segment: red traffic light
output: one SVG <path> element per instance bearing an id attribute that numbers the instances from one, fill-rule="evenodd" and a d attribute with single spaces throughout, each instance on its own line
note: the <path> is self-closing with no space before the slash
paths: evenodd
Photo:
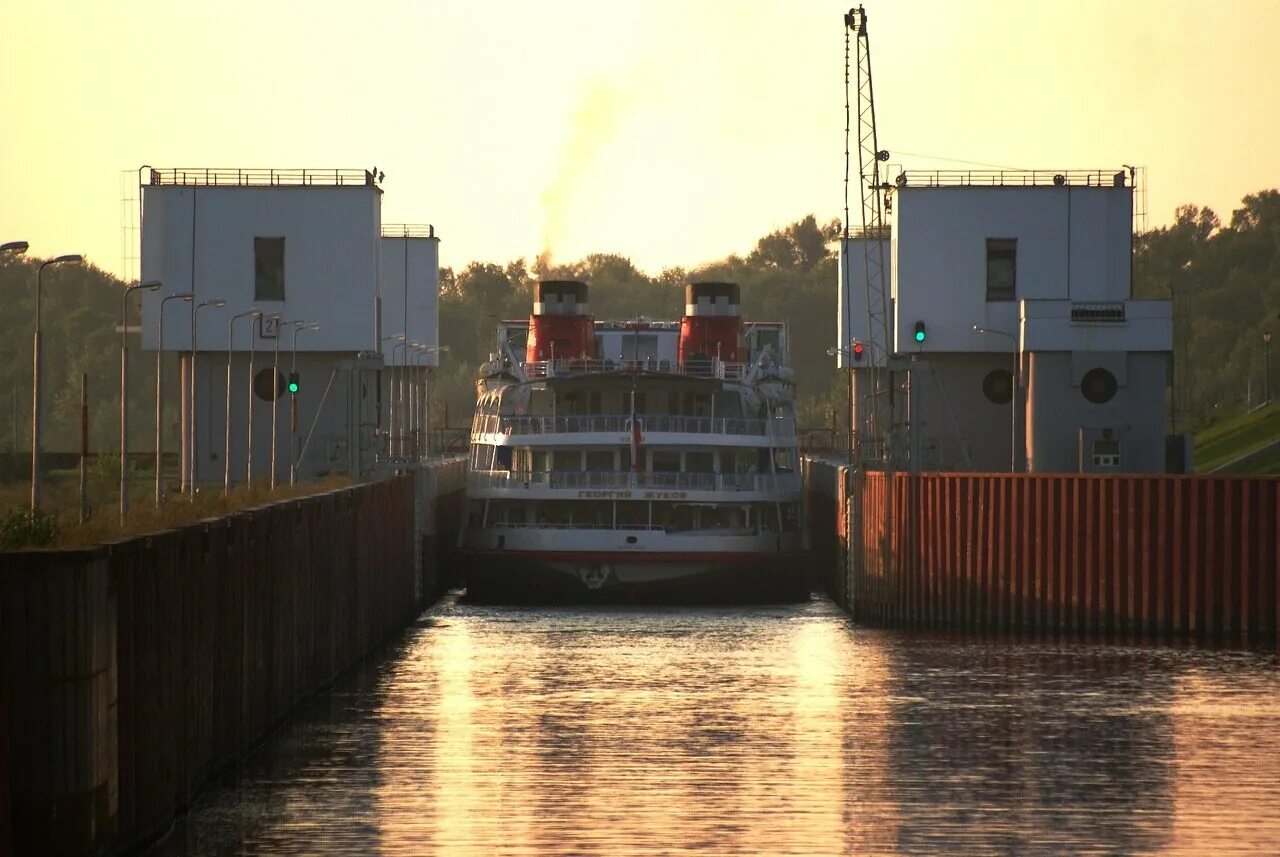
<path id="1" fill-rule="evenodd" d="M 865 345 L 861 342 L 853 342 L 852 351 L 854 359 L 859 361 L 864 357 Z"/>

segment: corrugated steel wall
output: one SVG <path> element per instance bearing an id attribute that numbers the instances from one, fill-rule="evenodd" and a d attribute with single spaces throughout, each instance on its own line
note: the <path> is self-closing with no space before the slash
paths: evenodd
<path id="1" fill-rule="evenodd" d="M 102 846 L 123 847 L 164 830 L 210 776 L 233 762 L 283 719 L 299 701 L 327 686 L 336 676 L 418 613 L 421 595 L 433 600 L 449 577 L 444 568 L 464 503 L 455 462 L 430 475 L 435 492 L 426 504 L 415 492 L 414 475 L 360 485 L 85 551 L 34 552 L 0 555 L 0 651 L 5 694 L 0 720 L 0 778 L 13 792 L 0 806 L 0 853 L 87 854 Z"/>
<path id="2" fill-rule="evenodd" d="M 1280 598 L 1280 480 L 1273 478 L 1154 476 L 850 473 L 834 465 L 811 461 L 809 468 L 839 470 L 832 498 L 810 490 L 810 529 L 816 550 L 824 544 L 828 562 L 848 550 L 850 559 L 835 568 L 829 588 L 859 621 L 903 627 L 992 631 L 1102 633 L 1149 639 L 1183 638 L 1253 645 L 1276 643 Z M 854 502 L 844 502 L 840 487 L 846 485 Z"/>

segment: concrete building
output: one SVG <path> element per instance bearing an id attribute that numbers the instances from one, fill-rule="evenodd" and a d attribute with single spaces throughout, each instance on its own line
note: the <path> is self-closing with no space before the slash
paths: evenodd
<path id="1" fill-rule="evenodd" d="M 892 351 L 903 357 L 896 385 L 896 423 L 918 434 L 914 441 L 921 469 L 1057 472 L 1163 472 L 1165 465 L 1164 402 L 1169 379 L 1172 321 L 1170 302 L 1133 300 L 1131 287 L 1132 191 L 1126 172 L 1049 173 L 904 173 L 893 191 L 891 256 Z"/>
<path id="2" fill-rule="evenodd" d="M 196 483 L 221 483 L 229 463 L 231 482 L 270 480 L 274 453 L 276 480 L 288 482 L 290 463 L 296 461 L 300 478 L 335 472 L 369 474 L 386 456 L 390 413 L 399 394 L 383 367 L 383 339 L 389 331 L 436 342 L 436 292 L 438 284 L 438 238 L 405 228 L 394 238 L 383 238 L 379 178 L 365 170 L 195 170 L 149 169 L 143 170 L 141 278 L 161 280 L 162 290 L 143 294 L 142 346 L 153 351 L 161 344 L 158 318 L 163 298 L 190 293 L 194 300 L 170 299 L 163 308 L 163 350 L 181 354 L 182 393 L 178 434 L 185 463 L 192 434 Z M 299 388 L 295 396 L 287 391 L 291 372 L 296 372 Z"/>

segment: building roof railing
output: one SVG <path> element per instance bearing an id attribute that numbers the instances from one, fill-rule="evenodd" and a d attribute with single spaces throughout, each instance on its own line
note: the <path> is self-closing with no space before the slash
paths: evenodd
<path id="1" fill-rule="evenodd" d="M 430 224 L 383 224 L 381 228 L 381 237 L 386 238 L 435 238 L 434 226 Z"/>
<path id="2" fill-rule="evenodd" d="M 149 168 L 143 171 L 143 184 L 181 186 L 273 187 L 354 186 L 378 186 L 377 177 L 372 171 L 363 169 L 277 169 L 213 168 Z"/>
<path id="3" fill-rule="evenodd" d="M 907 170 L 898 174 L 894 182 L 898 188 L 925 187 L 982 187 L 987 186 L 1010 187 L 1032 187 L 1055 186 L 1116 188 L 1133 186 L 1128 170 L 1034 170 Z"/>

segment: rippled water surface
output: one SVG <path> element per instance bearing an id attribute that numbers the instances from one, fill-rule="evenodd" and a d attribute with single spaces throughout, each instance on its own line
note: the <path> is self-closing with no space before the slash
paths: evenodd
<path id="1" fill-rule="evenodd" d="M 722 854 L 1280 853 L 1280 674 L 1266 654 L 911 637 L 855 627 L 825 599 L 787 607 L 700 609 L 511 609 L 468 606 L 448 600 L 424 614 L 397 644 L 301 711 L 233 776 L 215 784 L 155 854 Z"/>

